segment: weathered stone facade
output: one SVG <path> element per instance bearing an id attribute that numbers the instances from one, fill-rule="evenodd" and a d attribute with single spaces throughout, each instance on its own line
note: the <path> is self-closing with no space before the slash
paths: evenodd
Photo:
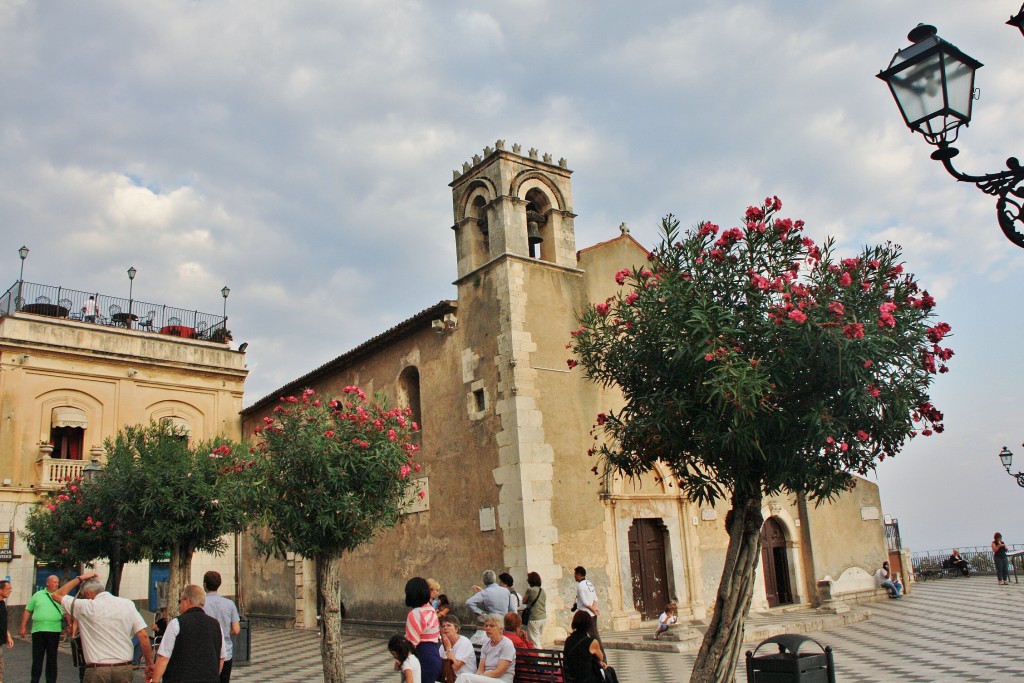
<path id="1" fill-rule="evenodd" d="M 436 577 L 454 605 L 464 604 L 483 569 L 508 570 L 524 590 L 527 570 L 541 574 L 547 594 L 549 638 L 566 628 L 574 596 L 573 566 L 584 565 L 599 591 L 603 628 L 626 629 L 659 612 L 669 599 L 679 603 L 682 616 L 703 617 L 713 603 L 727 541 L 723 526 L 727 505 L 703 509 L 682 496 L 663 472 L 633 482 L 593 475 L 594 462 L 587 454 L 595 415 L 621 401 L 616 393 L 585 381 L 581 371 L 568 369 L 566 344 L 581 307 L 615 292 L 614 272 L 644 263 L 647 251 L 624 228 L 613 240 L 576 251 L 570 173 L 564 161 L 506 150 L 502 141 L 454 174 L 453 188 L 458 300 L 440 302 L 243 410 L 243 432 L 249 435 L 281 397 L 309 389 L 335 396 L 349 383 L 388 394 L 394 401 L 411 406 L 422 426 L 420 462 L 429 504 L 342 560 L 343 599 L 350 619 L 404 619 L 403 585 L 410 576 Z M 769 499 L 763 511 L 775 536 L 769 550 L 776 588 L 759 592 L 754 609 L 767 609 L 770 603 L 813 604 L 816 580 L 828 575 L 836 579 L 853 566 L 870 573 L 886 558 L 881 519 L 862 520 L 861 507 L 879 508 L 877 486 L 860 479 L 856 489 L 831 506 L 815 507 L 800 500 Z M 306 568 L 300 572 L 300 561 L 262 565 L 254 556 L 246 590 L 256 615 L 311 625 Z M 302 577 L 266 585 L 267 572 L 275 578 Z"/>

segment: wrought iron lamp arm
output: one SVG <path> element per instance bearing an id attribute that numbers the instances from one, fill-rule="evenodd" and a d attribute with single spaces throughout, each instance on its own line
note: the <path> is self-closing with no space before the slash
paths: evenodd
<path id="1" fill-rule="evenodd" d="M 1019 229 L 1024 227 L 1024 188 L 1019 187 L 1024 180 L 1024 168 L 1015 156 L 1006 160 L 1007 170 L 978 176 L 962 173 L 953 166 L 952 159 L 959 152 L 954 147 L 944 146 L 934 152 L 932 157 L 942 162 L 947 172 L 959 181 L 974 183 L 982 192 L 999 198 L 996 205 L 998 222 L 1005 236 L 1016 246 L 1024 248 L 1024 233 Z M 1024 488 L 1024 474 L 1018 476 L 1018 483 Z"/>
<path id="2" fill-rule="evenodd" d="M 1017 482 L 1020 487 L 1024 488 L 1024 472 L 1020 472 L 1012 475 L 1010 475 L 1015 477 Z"/>

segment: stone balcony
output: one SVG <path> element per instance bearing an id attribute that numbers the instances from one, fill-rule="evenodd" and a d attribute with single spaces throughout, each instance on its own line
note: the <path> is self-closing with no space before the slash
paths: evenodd
<path id="1" fill-rule="evenodd" d="M 83 468 L 91 461 L 85 459 L 75 460 L 60 458 L 53 458 L 49 455 L 52 451 L 52 447 L 41 443 L 40 448 L 42 455 L 36 462 L 38 479 L 37 489 L 46 491 L 59 489 L 69 478 L 73 479 L 81 477 Z M 91 458 L 98 459 L 103 453 L 103 448 L 94 447 L 90 451 Z"/>

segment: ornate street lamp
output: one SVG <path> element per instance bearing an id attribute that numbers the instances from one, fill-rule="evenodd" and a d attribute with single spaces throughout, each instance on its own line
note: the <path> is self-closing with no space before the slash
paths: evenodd
<path id="1" fill-rule="evenodd" d="M 27 246 L 22 246 L 18 251 L 21 262 L 21 265 L 19 277 L 18 295 L 15 303 L 16 305 L 16 310 L 20 309 L 23 302 L 22 297 L 23 276 L 24 270 L 24 263 L 29 253 Z"/>
<path id="2" fill-rule="evenodd" d="M 1011 467 L 1013 454 L 1005 445 L 999 454 L 1001 462 L 1007 473 L 1016 478 L 1016 480 L 1019 486 L 1024 487 L 1024 472 L 1011 473 Z"/>
<path id="3" fill-rule="evenodd" d="M 226 326 L 226 302 L 230 292 L 230 288 L 225 285 L 222 289 L 221 292 L 224 302 L 223 316 L 225 321 L 225 328 Z"/>
<path id="4" fill-rule="evenodd" d="M 103 468 L 99 463 L 97 459 L 92 459 L 88 464 L 83 467 L 81 474 L 84 481 L 91 481 L 96 477 L 103 472 Z"/>
<path id="5" fill-rule="evenodd" d="M 907 35 L 912 45 L 897 52 L 886 70 L 879 72 L 878 77 L 887 83 L 908 127 L 913 131 L 920 132 L 928 143 L 938 147 L 930 156 L 941 163 L 957 181 L 973 183 L 985 193 L 998 198 L 996 206 L 999 225 L 1008 239 L 1018 247 L 1024 247 L 1024 235 L 1017 227 L 1024 227 L 1024 188 L 1017 188 L 1024 180 L 1024 169 L 1015 157 L 1006 160 L 1007 170 L 983 175 L 973 175 L 960 172 L 952 164 L 952 160 L 960 151 L 951 145 L 956 141 L 961 126 L 969 126 L 973 100 L 977 98 L 974 82 L 975 72 L 982 64 L 938 36 L 935 27 L 921 24 Z M 1024 31 L 1024 6 L 1022 11 L 1008 22 Z"/>
<path id="6" fill-rule="evenodd" d="M 130 283 L 129 305 L 128 314 L 128 326 L 130 326 L 132 318 L 131 316 L 132 312 L 133 298 L 133 284 L 134 278 L 137 273 L 137 269 L 133 266 L 128 269 L 127 273 L 129 277 Z"/>

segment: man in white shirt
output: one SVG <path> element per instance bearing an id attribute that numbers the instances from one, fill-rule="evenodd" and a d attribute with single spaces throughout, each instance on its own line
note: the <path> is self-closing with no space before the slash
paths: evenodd
<path id="1" fill-rule="evenodd" d="M 78 622 L 86 661 L 84 683 L 131 683 L 133 678 L 132 660 L 134 652 L 132 636 L 137 634 L 146 664 L 146 680 L 152 678 L 154 662 L 145 621 L 132 601 L 115 596 L 106 591 L 96 572 L 86 572 L 53 592 L 52 596 Z M 67 593 L 79 586 L 78 597 L 72 597 Z"/>
<path id="2" fill-rule="evenodd" d="M 592 616 L 591 625 L 588 634 L 599 641 L 598 620 L 599 611 L 598 604 L 598 599 L 595 587 L 590 581 L 586 579 L 586 569 L 581 566 L 577 566 L 574 570 L 574 575 L 575 579 L 578 583 L 577 588 L 577 596 L 576 605 L 578 609 L 590 614 Z"/>

